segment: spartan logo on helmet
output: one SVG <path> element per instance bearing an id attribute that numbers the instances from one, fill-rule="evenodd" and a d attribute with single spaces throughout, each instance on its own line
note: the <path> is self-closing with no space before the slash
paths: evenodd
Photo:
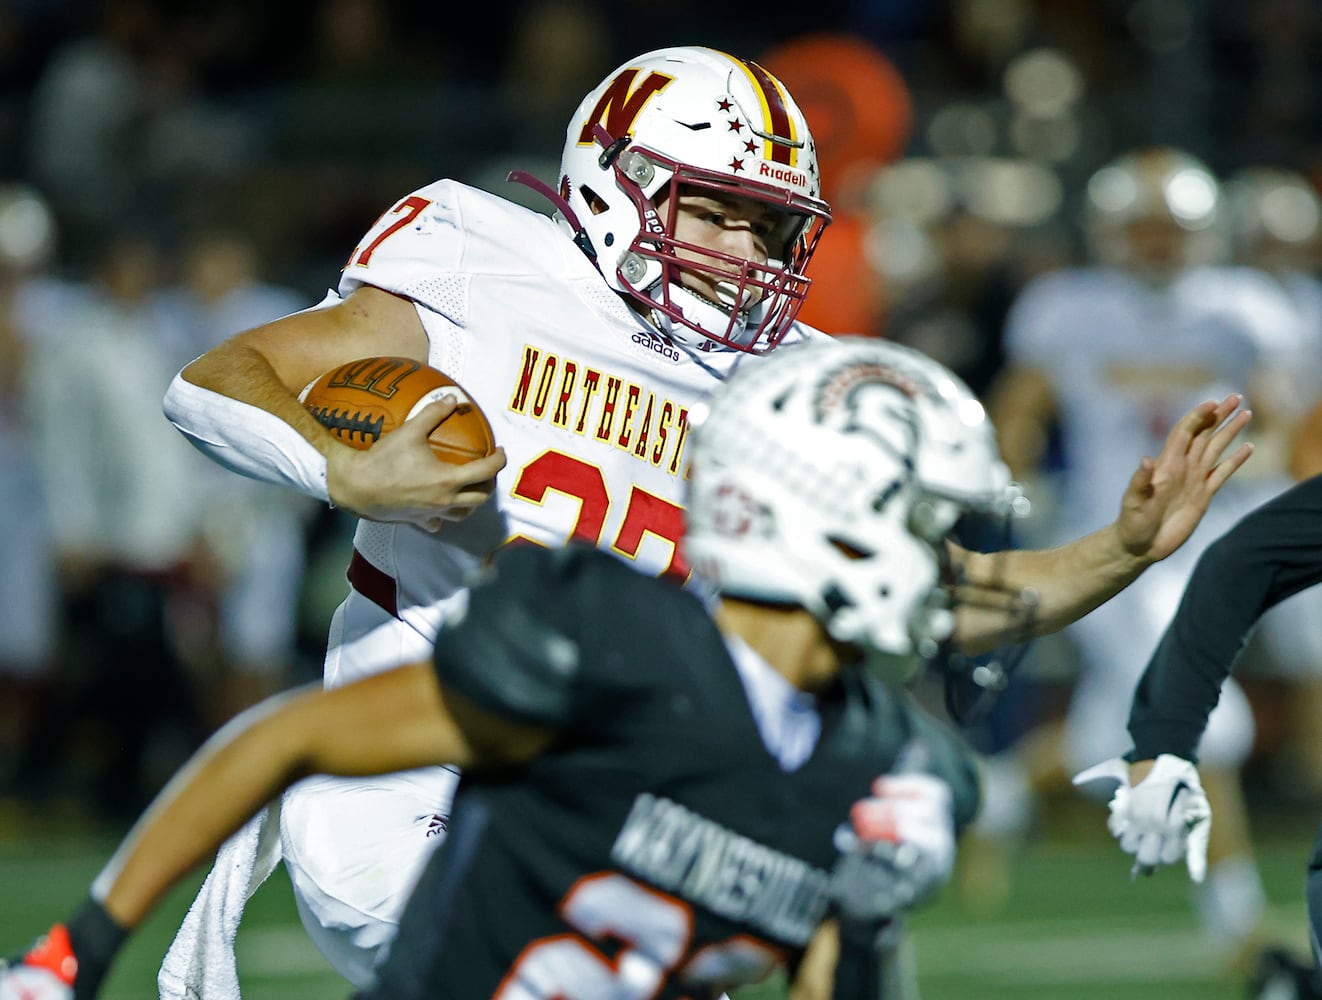
<path id="1" fill-rule="evenodd" d="M 814 401 L 814 415 L 819 422 L 845 432 L 866 435 L 907 467 L 911 467 L 919 431 L 914 404 L 920 393 L 920 386 L 895 369 L 882 365 L 852 362 L 841 366 L 828 373 L 819 388 Z"/>

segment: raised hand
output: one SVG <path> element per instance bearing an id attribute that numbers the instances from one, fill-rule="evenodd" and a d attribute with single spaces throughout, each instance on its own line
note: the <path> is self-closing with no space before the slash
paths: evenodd
<path id="1" fill-rule="evenodd" d="M 1223 459 L 1227 448 L 1250 421 L 1251 410 L 1236 411 L 1242 400 L 1241 394 L 1232 394 L 1220 402 L 1206 401 L 1189 410 L 1172 428 L 1158 458 L 1144 457 L 1125 490 L 1117 523 L 1121 545 L 1132 555 L 1155 562 L 1170 555 L 1191 536 L 1217 492 L 1252 454 L 1252 444 L 1244 443 Z"/>

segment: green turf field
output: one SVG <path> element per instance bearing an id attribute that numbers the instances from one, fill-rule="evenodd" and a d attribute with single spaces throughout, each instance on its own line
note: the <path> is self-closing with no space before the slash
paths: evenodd
<path id="1" fill-rule="evenodd" d="M 952 890 L 914 918 L 914 945 L 924 1000 L 1235 1000 L 1243 996 L 1243 985 L 1224 971 L 1221 959 L 1198 935 L 1180 871 L 1169 869 L 1152 878 L 1130 883 L 1125 858 L 1112 846 L 1103 829 L 1104 807 L 1095 806 L 1096 830 L 1072 821 L 1068 830 L 1027 844 L 1005 906 L 990 914 L 966 903 Z M 13 949 L 71 909 L 112 846 L 109 840 L 60 833 L 0 839 L 0 948 Z M 348 997 L 349 989 L 330 972 L 302 933 L 281 868 L 251 901 L 240 937 L 239 963 L 247 1000 L 283 1000 Z M 1271 912 L 1271 926 L 1280 939 L 1302 950 L 1305 938 L 1301 882 L 1312 830 L 1307 816 L 1276 824 L 1258 837 Z M 156 969 L 202 873 L 174 894 L 123 954 L 102 995 L 107 1000 L 151 1000 Z"/>

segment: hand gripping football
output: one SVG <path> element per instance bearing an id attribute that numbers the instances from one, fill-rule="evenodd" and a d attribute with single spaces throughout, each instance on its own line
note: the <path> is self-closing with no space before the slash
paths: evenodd
<path id="1" fill-rule="evenodd" d="M 403 357 L 371 357 L 350 362 L 328 371 L 304 389 L 299 398 L 314 417 L 340 441 L 356 449 L 365 449 L 431 404 L 450 394 L 458 399 L 460 407 L 437 427 L 428 439 L 433 452 L 442 461 L 459 464 L 490 455 L 495 447 L 492 429 L 485 415 L 464 389 L 442 371 Z"/>

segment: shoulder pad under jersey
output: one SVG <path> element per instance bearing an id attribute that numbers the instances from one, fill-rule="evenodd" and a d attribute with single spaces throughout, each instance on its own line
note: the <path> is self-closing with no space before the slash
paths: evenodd
<path id="1" fill-rule="evenodd" d="M 551 218 L 484 191 L 450 180 L 441 180 L 415 191 L 388 208 L 361 239 L 342 271 L 338 291 L 343 297 L 366 283 L 417 301 L 463 325 L 464 315 L 453 315 L 465 298 L 468 280 L 475 275 L 513 275 L 545 274 L 556 280 L 568 280 L 596 270 Z"/>

